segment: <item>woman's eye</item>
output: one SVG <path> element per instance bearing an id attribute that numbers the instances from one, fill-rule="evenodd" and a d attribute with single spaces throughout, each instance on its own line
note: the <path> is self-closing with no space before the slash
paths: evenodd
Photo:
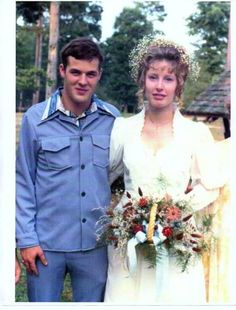
<path id="1" fill-rule="evenodd" d="M 166 77 L 165 79 L 168 81 L 173 81 L 173 78 L 171 77 Z"/>
<path id="2" fill-rule="evenodd" d="M 157 78 L 156 76 L 152 75 L 151 76 L 150 74 L 149 79 L 153 80 Z"/>

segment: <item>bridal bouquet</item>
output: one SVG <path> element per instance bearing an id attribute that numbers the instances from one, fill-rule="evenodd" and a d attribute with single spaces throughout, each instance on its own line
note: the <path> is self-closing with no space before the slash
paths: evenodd
<path id="1" fill-rule="evenodd" d="M 166 195 L 160 199 L 145 196 L 140 188 L 138 189 L 139 197 L 134 199 L 127 191 L 128 202 L 123 205 L 123 210 L 119 212 L 112 208 L 108 209 L 105 215 L 100 218 L 98 223 L 100 227 L 97 231 L 97 236 L 98 242 L 103 243 L 110 244 L 119 249 L 121 254 L 125 256 L 127 253 L 127 248 L 130 242 L 135 242 L 135 246 L 137 245 L 151 265 L 155 265 L 158 258 L 158 252 L 161 246 L 166 248 L 170 256 L 176 257 L 176 262 L 180 267 L 182 271 L 186 270 L 188 265 L 192 263 L 194 259 L 201 257 L 209 248 L 212 239 L 211 228 L 212 216 L 207 216 L 203 217 L 198 221 L 198 225 L 195 225 L 194 214 L 189 201 L 184 200 L 174 201 L 170 196 Z"/>

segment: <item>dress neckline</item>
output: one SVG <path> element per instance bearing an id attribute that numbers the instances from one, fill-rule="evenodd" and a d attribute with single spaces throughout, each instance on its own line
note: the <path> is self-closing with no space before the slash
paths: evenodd
<path id="1" fill-rule="evenodd" d="M 156 149 L 156 150 L 150 146 L 146 143 L 144 141 L 142 134 L 145 122 L 146 110 L 146 108 L 144 107 L 139 114 L 140 118 L 139 126 L 138 130 L 138 134 L 140 142 L 145 150 L 147 151 L 147 153 L 152 155 L 152 157 L 156 157 L 163 153 L 164 151 L 169 149 L 174 143 L 175 139 L 176 117 L 177 118 L 178 118 L 178 114 L 181 115 L 177 108 L 175 106 L 174 109 L 174 114 L 172 128 L 173 132 L 173 136 L 170 142 L 160 148 Z"/>

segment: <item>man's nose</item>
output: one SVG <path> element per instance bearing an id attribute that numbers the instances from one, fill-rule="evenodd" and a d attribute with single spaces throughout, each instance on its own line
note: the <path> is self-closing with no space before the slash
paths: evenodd
<path id="1" fill-rule="evenodd" d="M 78 84 L 86 85 L 87 83 L 87 78 L 86 74 L 81 74 L 78 82 L 80 83 Z"/>

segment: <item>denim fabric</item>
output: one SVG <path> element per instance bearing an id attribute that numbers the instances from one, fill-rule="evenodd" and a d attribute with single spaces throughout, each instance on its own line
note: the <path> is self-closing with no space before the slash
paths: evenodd
<path id="1" fill-rule="evenodd" d="M 49 102 L 47 101 L 34 105 L 25 113 L 22 123 L 16 165 L 16 196 L 17 200 L 16 219 L 16 238 L 18 248 L 24 248 L 39 245 L 45 250 L 58 251 L 75 251 L 92 249 L 96 247 L 96 223 L 99 217 L 103 214 L 110 201 L 110 188 L 108 179 L 110 134 L 115 118 L 119 113 L 116 108 L 94 97 L 98 109 L 80 120 L 80 126 L 76 125 L 73 119 L 58 111 L 48 114 L 48 117 L 44 118 L 46 108 Z"/>
<path id="2" fill-rule="evenodd" d="M 37 263 L 37 267 L 39 271 L 39 275 L 27 274 L 28 298 L 30 302 L 60 302 L 64 284 L 64 280 L 66 273 L 70 274 L 72 289 L 72 302 L 99 302 L 103 301 L 107 274 L 107 251 L 106 246 L 92 250 L 80 252 L 59 252 L 45 251 L 44 254 L 49 264 L 45 267 L 38 259 Z"/>

